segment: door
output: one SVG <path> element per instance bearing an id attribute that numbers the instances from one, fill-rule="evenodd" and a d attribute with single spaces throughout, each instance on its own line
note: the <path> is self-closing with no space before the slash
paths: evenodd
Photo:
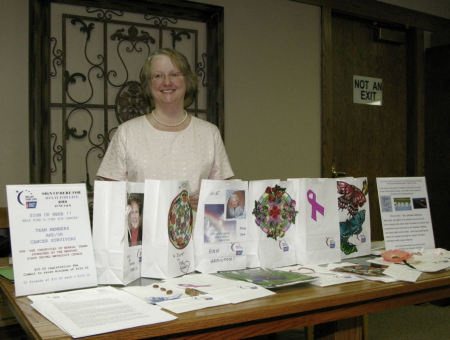
<path id="1" fill-rule="evenodd" d="M 447 210 L 450 205 L 450 197 L 448 193 L 450 186 L 450 179 L 449 175 L 450 165 L 450 117 L 448 112 L 450 105 L 450 45 L 430 48 L 426 51 L 425 62 L 426 68 L 425 75 L 426 96 L 425 117 L 425 175 L 427 179 L 427 186 L 430 203 L 430 209 L 432 220 L 436 247 L 440 247 L 446 249 L 450 249 L 450 230 L 448 227 L 448 219 Z"/>
<path id="2" fill-rule="evenodd" d="M 322 130 L 322 176 L 330 178 L 332 166 L 342 175 L 357 177 L 368 177 L 372 240 L 382 240 L 383 238 L 376 186 L 376 177 L 407 176 L 407 57 L 406 32 L 399 28 L 389 27 L 388 32 L 395 34 L 387 42 L 375 37 L 381 32 L 387 32 L 385 28 L 381 31 L 380 25 L 373 22 L 342 15 L 332 14 L 331 19 L 331 72 L 330 109 L 323 111 Z M 377 79 L 376 85 L 378 92 L 377 96 L 382 95 L 381 105 L 370 105 L 358 102 L 353 94 L 354 76 L 373 78 Z M 371 88 L 360 98 L 365 99 L 370 97 Z"/>

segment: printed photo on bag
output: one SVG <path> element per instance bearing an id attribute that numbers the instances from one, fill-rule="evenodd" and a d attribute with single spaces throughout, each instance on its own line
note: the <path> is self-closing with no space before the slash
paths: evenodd
<path id="1" fill-rule="evenodd" d="M 231 220 L 229 221 L 223 219 L 224 211 L 224 204 L 205 204 L 204 217 L 204 243 L 234 242 L 236 238 L 236 221 Z"/>
<path id="2" fill-rule="evenodd" d="M 140 245 L 142 244 L 142 232 L 143 212 L 144 194 L 140 193 L 128 193 L 127 203 L 128 225 L 128 242 L 130 247 Z"/>
<path id="3" fill-rule="evenodd" d="M 231 190 L 227 190 L 227 212 L 226 217 L 227 219 L 240 218 L 242 219 L 246 217 L 245 212 L 246 207 L 245 206 L 245 191 L 243 190 L 239 190 L 235 191 Z"/>

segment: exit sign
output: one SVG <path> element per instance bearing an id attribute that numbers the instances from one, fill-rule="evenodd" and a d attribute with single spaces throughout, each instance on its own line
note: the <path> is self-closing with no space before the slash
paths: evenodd
<path id="1" fill-rule="evenodd" d="M 359 104 L 375 105 L 382 106 L 382 79 L 376 78 L 366 77 L 357 75 L 353 75 L 353 102 Z"/>

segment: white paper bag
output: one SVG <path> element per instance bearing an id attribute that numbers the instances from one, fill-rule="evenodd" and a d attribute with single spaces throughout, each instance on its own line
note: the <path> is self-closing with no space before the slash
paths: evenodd
<path id="1" fill-rule="evenodd" d="M 295 240 L 295 220 L 298 208 L 294 198 L 293 186 L 292 183 L 275 180 L 249 181 L 249 208 L 246 210 L 249 216 L 248 231 L 248 236 L 249 242 L 252 246 L 248 248 L 247 257 L 247 267 L 255 267 L 274 268 L 296 264 L 295 250 L 294 246 Z"/>
<path id="2" fill-rule="evenodd" d="M 299 179 L 289 179 L 288 181 L 292 182 L 297 195 L 295 199 L 298 203 L 298 213 L 296 219 L 296 228 L 297 234 L 295 246 L 297 263 L 304 264 L 321 264 L 335 262 L 339 262 L 341 258 L 340 251 L 340 235 L 338 215 L 338 210 L 336 206 L 337 195 L 336 194 L 336 181 L 333 179 L 319 178 L 303 178 Z"/>
<path id="3" fill-rule="evenodd" d="M 126 285 L 140 277 L 142 232 L 144 193 L 144 183 L 105 181 L 95 181 L 94 186 L 93 231 L 93 244 L 99 284 L 121 284 Z"/>
<path id="4" fill-rule="evenodd" d="M 193 218 L 193 212 L 189 202 L 189 185 L 187 181 L 169 180 L 145 180 L 145 189 L 144 229 L 143 238 L 141 276 L 146 277 L 164 279 L 186 274 L 194 270 L 194 254 L 192 236 L 194 223 Z"/>
<path id="5" fill-rule="evenodd" d="M 194 232 L 195 264 L 195 270 L 205 273 L 214 273 L 218 271 L 238 270 L 246 268 L 247 213 L 246 212 L 248 193 L 248 182 L 239 180 L 202 180 Z"/>
<path id="6" fill-rule="evenodd" d="M 368 184 L 367 178 L 363 177 L 360 178 L 346 177 L 336 179 L 338 198 L 338 204 L 339 214 L 341 259 L 345 259 L 367 255 L 371 254 L 370 218 Z"/>

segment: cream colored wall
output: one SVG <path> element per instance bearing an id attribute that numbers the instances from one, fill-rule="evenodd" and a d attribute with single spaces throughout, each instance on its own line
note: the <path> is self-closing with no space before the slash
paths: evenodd
<path id="1" fill-rule="evenodd" d="M 208 0 L 203 2 L 224 7 L 225 67 L 225 143 L 236 177 L 246 179 L 281 178 L 294 177 L 320 177 L 320 8 L 285 0 Z"/>
<path id="2" fill-rule="evenodd" d="M 5 184 L 29 183 L 29 156 L 28 149 L 29 145 L 28 128 L 28 0 L 2 0 L 0 14 L 0 74 L 2 78 L 0 85 L 0 206 L 6 206 Z"/>

